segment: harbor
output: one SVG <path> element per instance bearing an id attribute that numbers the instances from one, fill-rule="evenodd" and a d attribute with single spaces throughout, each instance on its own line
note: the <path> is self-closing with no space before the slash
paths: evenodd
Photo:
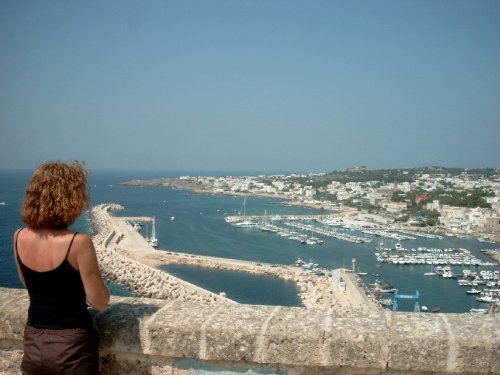
<path id="1" fill-rule="evenodd" d="M 257 275 L 270 275 L 296 283 L 299 297 L 306 308 L 378 309 L 383 308 L 394 309 L 394 294 L 397 290 L 395 286 L 380 280 L 380 273 L 361 272 L 358 264 L 353 264 L 352 269 L 342 268 L 337 271 L 310 261 L 303 261 L 300 257 L 292 264 L 267 264 L 263 262 L 251 262 L 234 259 L 225 259 L 178 252 L 166 249 L 161 243 L 156 250 L 147 237 L 141 234 L 142 227 L 153 224 L 153 217 L 134 217 L 130 216 L 116 217 L 111 215 L 107 219 L 120 235 L 120 239 L 115 249 L 120 254 L 135 261 L 157 269 L 168 270 L 168 265 L 178 265 L 200 267 L 207 269 L 236 271 Z M 407 265 L 428 265 L 436 276 L 446 280 L 452 268 L 446 264 L 453 262 L 457 265 L 469 262 L 474 267 L 493 267 L 498 265 L 493 262 L 481 261 L 464 249 L 444 249 L 428 248 L 406 249 L 397 242 L 395 247 L 384 249 L 381 241 L 378 246 L 373 248 L 373 257 L 382 257 L 385 264 L 394 266 Z M 489 311 L 493 305 L 499 304 L 497 285 L 499 277 L 497 269 L 488 271 L 482 270 L 477 273 L 464 273 L 471 285 L 479 288 L 482 284 L 488 288 L 478 289 L 474 297 L 484 307 L 471 307 L 468 311 L 482 313 Z M 312 224 L 300 224 L 296 218 L 291 229 L 311 231 Z M 430 308 L 423 303 L 421 312 L 442 310 L 436 306 Z M 245 227 L 253 229 L 245 233 L 250 234 L 254 228 L 257 232 L 266 232 L 258 225 Z M 319 230 L 315 230 L 316 235 L 325 235 Z M 430 276 L 430 272 L 422 272 L 422 275 Z M 364 241 L 363 245 L 369 245 L 371 241 Z M 136 223 L 143 223 L 140 227 Z"/>
<path id="2" fill-rule="evenodd" d="M 109 258 L 116 252 L 116 256 L 121 256 L 129 259 L 131 263 L 139 263 L 157 270 L 165 270 L 167 265 L 178 264 L 214 269 L 221 269 L 242 272 L 257 275 L 270 275 L 296 283 L 299 296 L 305 308 L 337 308 L 345 310 L 363 310 L 376 309 L 377 305 L 367 299 L 345 269 L 336 271 L 342 276 L 338 279 L 331 278 L 331 270 L 323 269 L 317 265 L 302 263 L 291 265 L 268 264 L 229 259 L 202 256 L 193 254 L 180 253 L 166 249 L 160 245 L 156 250 L 147 239 L 141 235 L 134 223 L 139 222 L 147 223 L 153 221 L 154 218 L 125 216 L 121 217 L 111 215 L 110 210 L 119 210 L 120 206 L 112 205 L 102 205 L 93 208 L 93 221 L 99 220 L 101 227 L 105 227 L 117 237 L 112 245 L 108 245 L 99 251 L 100 262 L 105 267 L 110 263 Z M 120 274 L 126 279 L 133 276 L 129 272 L 137 272 L 133 268 L 129 267 Z M 121 283 L 128 284 L 127 280 Z M 175 278 L 171 274 L 169 278 Z"/>
<path id="3" fill-rule="evenodd" d="M 320 215 L 263 215 L 226 217 L 226 222 L 237 228 L 246 229 L 247 233 L 265 232 L 277 235 L 277 237 L 292 240 L 304 245 L 325 245 L 332 239 L 367 248 L 377 268 L 397 267 L 394 271 L 401 271 L 407 266 L 407 273 L 417 274 L 419 269 L 424 284 L 432 283 L 432 277 L 443 280 L 455 280 L 460 287 L 469 286 L 461 292 L 452 287 L 457 294 L 464 293 L 465 300 L 469 300 L 471 304 L 468 313 L 485 313 L 495 308 L 500 302 L 500 277 L 499 264 L 496 259 L 486 258 L 482 255 L 488 250 L 471 251 L 463 247 L 442 247 L 438 244 L 449 245 L 451 240 L 456 243 L 457 235 L 448 233 L 431 233 L 414 230 L 391 224 L 385 225 L 349 217 L 342 217 L 336 214 Z M 353 265 L 352 272 L 356 284 L 370 300 L 388 309 L 397 309 L 393 295 L 397 290 L 392 282 L 384 282 L 381 278 L 388 279 L 393 272 L 384 272 L 384 276 L 377 272 L 361 272 L 358 268 L 373 269 L 364 259 L 362 265 Z M 441 306 L 418 305 L 418 311 L 429 312 L 441 312 Z M 481 238 L 468 238 L 458 235 L 458 240 L 476 241 L 480 244 L 492 243 Z M 422 282 L 415 280 L 415 290 L 412 295 L 420 295 L 417 289 Z M 422 301 L 426 301 L 427 293 L 423 291 Z M 435 246 L 421 246 L 430 243 Z M 412 306 L 406 306 L 410 311 Z M 434 283 L 441 283 L 435 279 Z M 367 254 L 363 253 L 365 259 Z"/>
<path id="4" fill-rule="evenodd" d="M 442 313 L 467 313 L 474 309 L 490 309 L 488 296 L 482 301 L 477 300 L 482 294 L 468 294 L 467 291 L 491 289 L 493 280 L 482 281 L 463 276 L 463 270 L 469 269 L 481 277 L 481 271 L 496 271 L 498 266 L 469 265 L 463 264 L 441 264 L 441 268 L 449 266 L 456 279 L 424 274 L 435 273 L 438 264 L 417 264 L 410 258 L 434 252 L 419 252 L 418 249 L 438 249 L 448 256 L 459 252 L 444 252 L 444 249 L 466 249 L 481 263 L 498 262 L 498 244 L 491 244 L 488 239 L 449 233 L 416 230 L 412 228 L 391 226 L 376 216 L 353 211 L 329 212 L 289 205 L 275 199 L 248 197 L 248 214 L 284 230 L 294 231 L 311 239 L 317 238 L 324 242 L 315 246 L 281 236 L 271 231 L 261 230 L 255 226 L 236 226 L 226 220 L 229 215 L 239 219 L 243 196 L 195 194 L 190 191 L 160 187 L 137 188 L 115 185 L 114 181 L 126 180 L 128 174 L 113 177 L 103 174 L 101 179 L 95 179 L 92 184 L 93 205 L 115 201 L 124 208 L 112 214 L 117 218 L 115 242 L 119 240 L 119 251 L 134 251 L 134 257 L 142 251 L 153 258 L 162 255 L 175 259 L 168 252 L 188 262 L 201 258 L 204 264 L 215 258 L 221 263 L 249 264 L 249 268 L 276 272 L 285 267 L 307 276 L 312 281 L 300 285 L 299 292 L 310 296 L 303 306 L 321 306 L 325 308 L 336 304 L 350 309 L 348 302 L 327 302 L 331 297 L 323 297 L 312 288 L 317 280 L 329 280 L 326 275 L 336 269 L 350 270 L 349 275 L 359 290 L 370 290 L 377 282 L 385 286 L 391 284 L 402 294 L 414 294 L 419 291 L 421 304 L 431 310 L 439 306 Z M 116 281 L 120 276 L 130 280 L 122 286 L 141 296 L 153 295 L 158 291 L 166 295 L 175 295 L 179 298 L 198 298 L 165 273 L 154 267 L 138 268 L 138 261 L 132 260 L 132 267 L 120 261 L 126 255 L 112 253 L 106 256 L 107 268 L 115 272 L 110 277 L 111 286 L 120 284 Z M 15 210 L 17 197 L 6 197 L 2 212 L 6 214 L 3 221 L 6 226 L 3 233 L 11 233 L 21 225 Z M 370 242 L 353 242 L 285 224 L 285 222 L 316 227 L 325 231 L 334 230 L 339 233 L 369 239 Z M 9 287 L 21 287 L 13 261 L 4 274 L 3 285 Z M 381 242 L 389 255 L 397 256 L 398 263 L 380 262 L 375 254 Z M 401 240 L 362 232 L 364 230 L 405 235 L 416 239 Z M 84 216 L 74 224 L 74 230 L 90 232 L 87 221 Z M 153 217 L 158 245 L 156 249 L 145 240 L 151 236 Z M 299 258 L 306 264 L 318 264 L 311 271 L 294 265 Z M 413 305 L 399 303 L 399 311 L 413 311 Z M 146 274 L 162 281 L 147 282 Z M 144 279 L 128 277 L 133 273 L 143 275 Z M 355 272 L 352 272 L 352 258 L 357 260 Z M 133 228 L 136 223 L 142 224 L 140 231 Z M 404 250 L 394 250 L 398 242 Z M 381 296 L 381 300 L 390 299 L 389 295 Z M 214 261 L 214 268 L 223 266 Z M 121 236 L 123 231 L 129 231 L 127 235 Z M 202 283 L 196 293 L 201 293 Z M 377 299 L 373 294 L 368 300 Z"/>

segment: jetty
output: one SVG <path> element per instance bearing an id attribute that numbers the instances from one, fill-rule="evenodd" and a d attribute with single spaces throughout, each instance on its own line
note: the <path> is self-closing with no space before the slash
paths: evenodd
<path id="1" fill-rule="evenodd" d="M 112 215 L 112 211 L 122 209 L 120 205 L 104 204 L 92 208 L 91 217 L 93 227 L 96 232 L 94 243 L 103 274 L 107 279 L 125 286 L 140 296 L 167 299 L 201 300 L 213 302 L 224 302 L 237 303 L 227 298 L 213 293 L 177 278 L 165 271 L 159 269 L 162 265 L 173 264 L 192 265 L 216 269 L 223 269 L 262 275 L 270 275 L 293 281 L 297 284 L 300 298 L 306 308 L 335 308 L 351 310 L 370 310 L 377 307 L 361 302 L 365 301 L 364 292 L 354 283 L 349 283 L 347 287 L 340 289 L 330 270 L 318 268 L 308 269 L 298 266 L 269 264 L 175 252 L 167 249 L 158 250 L 153 248 L 141 234 L 133 228 L 132 222 L 138 221 L 147 222 L 153 219 L 148 217 L 121 217 Z M 344 275 L 344 279 L 348 278 L 347 271 L 342 269 L 338 271 Z"/>

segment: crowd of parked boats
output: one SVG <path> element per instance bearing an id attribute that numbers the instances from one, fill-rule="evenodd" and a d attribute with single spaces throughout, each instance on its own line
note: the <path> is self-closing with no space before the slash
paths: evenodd
<path id="1" fill-rule="evenodd" d="M 268 223 L 267 218 L 262 221 L 245 220 L 237 221 L 232 223 L 235 227 L 244 228 L 255 228 L 264 231 L 277 234 L 282 237 L 297 241 L 304 244 L 311 245 L 320 245 L 326 243 L 314 235 L 319 234 L 323 236 L 330 237 L 349 242 L 356 243 L 367 243 L 372 241 L 372 238 L 356 236 L 337 229 L 326 228 L 322 228 L 315 225 L 301 223 L 299 219 L 295 218 L 288 218 L 288 220 L 284 220 L 280 217 L 273 216 Z M 321 224 L 334 225 L 325 220 L 315 220 Z M 342 229 L 348 230 L 352 230 L 353 228 L 346 226 Z M 283 222 L 283 226 L 276 225 L 275 222 Z"/>
<path id="2" fill-rule="evenodd" d="M 398 241 L 393 248 L 386 248 L 382 242 L 376 248 L 375 256 L 378 262 L 401 265 L 437 265 L 476 266 L 494 266 L 498 263 L 482 261 L 472 254 L 469 250 L 462 248 L 445 248 L 445 249 L 421 247 L 413 248 L 408 249 L 402 246 Z"/>
<path id="3" fill-rule="evenodd" d="M 451 233 L 438 234 L 412 231 L 399 228 L 383 229 L 371 227 L 365 223 L 346 221 L 341 218 L 318 218 L 284 217 L 276 216 L 270 217 L 266 216 L 241 220 L 235 219 L 232 223 L 235 227 L 246 228 L 254 228 L 281 236 L 308 245 L 320 245 L 326 242 L 318 237 L 330 237 L 353 243 L 370 243 L 376 237 L 380 238 L 380 242 L 375 248 L 376 261 L 390 265 L 417 265 L 428 266 L 429 270 L 422 275 L 427 276 L 433 276 L 457 280 L 458 285 L 468 287 L 465 293 L 476 298 L 479 302 L 490 305 L 490 309 L 472 308 L 469 313 L 484 314 L 500 305 L 500 272 L 496 269 L 481 269 L 477 267 L 498 267 L 498 263 L 479 259 L 466 248 L 404 247 L 401 242 L 408 240 L 415 240 L 419 237 L 437 240 L 441 240 L 445 237 L 459 237 Z M 366 284 L 360 279 L 367 273 L 357 272 L 359 286 L 364 289 L 367 295 L 382 306 L 392 308 L 394 301 L 391 294 L 397 290 L 393 285 L 383 283 L 377 279 L 374 284 Z M 311 272 L 315 271 L 323 275 L 323 271 L 318 271 L 318 265 L 311 262 L 305 263 L 299 260 L 297 265 Z M 386 239 L 395 244 L 390 247 L 385 247 L 382 241 Z M 428 311 L 440 312 L 440 307 L 434 307 Z M 363 234 L 363 236 L 351 234 L 353 230 Z M 421 311 L 427 311 L 427 306 L 421 306 Z M 481 238 L 479 242 L 492 242 Z M 459 271 L 459 267 L 466 268 Z M 379 277 L 378 273 L 372 276 Z"/>

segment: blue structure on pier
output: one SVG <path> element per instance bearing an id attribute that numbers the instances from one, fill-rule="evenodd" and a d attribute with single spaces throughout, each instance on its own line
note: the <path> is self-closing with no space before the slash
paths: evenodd
<path id="1" fill-rule="evenodd" d="M 396 290 L 394 295 L 393 302 L 393 311 L 397 311 L 398 309 L 398 303 L 399 299 L 415 299 L 414 312 L 420 312 L 420 307 L 419 294 L 418 289 L 414 295 L 409 295 L 399 294 L 399 290 Z"/>

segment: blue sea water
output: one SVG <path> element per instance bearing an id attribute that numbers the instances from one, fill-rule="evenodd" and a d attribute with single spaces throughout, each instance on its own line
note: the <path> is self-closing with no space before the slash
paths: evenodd
<path id="1" fill-rule="evenodd" d="M 175 264 L 161 266 L 162 268 L 173 275 L 196 285 L 203 285 L 204 288 L 214 293 L 218 294 L 222 292 L 226 293 L 227 297 L 239 303 L 248 304 L 291 306 L 303 306 L 302 302 L 298 294 L 298 289 L 296 283 L 292 281 L 285 281 L 277 277 L 268 275 L 254 277 L 256 276 L 248 273 L 229 270 L 204 268 L 199 266 L 194 266 Z"/>
<path id="2" fill-rule="evenodd" d="M 419 291 L 422 304 L 431 308 L 439 306 L 442 312 L 465 312 L 472 308 L 484 308 L 489 306 L 480 303 L 465 293 L 466 288 L 458 286 L 455 280 L 424 276 L 430 266 L 418 265 L 391 265 L 377 263 L 374 255 L 377 238 L 372 243 L 354 244 L 331 238 L 323 238 L 328 242 L 320 246 L 307 246 L 255 229 L 234 227 L 223 220 L 226 215 L 236 214 L 241 208 L 242 197 L 198 194 L 187 191 L 158 187 L 126 187 L 117 184 L 130 179 L 164 177 L 169 173 L 151 172 L 92 172 L 89 178 L 92 205 L 109 202 L 121 204 L 125 209 L 114 214 L 126 216 L 155 216 L 157 235 L 160 241 L 160 249 L 173 251 L 267 263 L 292 264 L 299 257 L 306 261 L 311 260 L 323 267 L 332 268 L 344 267 L 351 268 L 352 258 L 356 258 L 360 271 L 367 272 L 363 279 L 366 283 L 373 283 L 376 278 L 394 284 L 404 295 Z M 0 287 L 21 287 L 12 254 L 12 232 L 22 225 L 19 214 L 25 187 L 31 175 L 29 171 L 2 171 L 0 175 L 0 202 L 5 202 L 0 208 Z M 403 242 L 404 247 L 467 248 L 480 259 L 489 260 L 480 250 L 486 246 L 473 238 L 446 238 L 442 240 L 433 240 L 421 238 Z M 284 214 L 319 213 L 309 209 L 285 206 L 279 199 L 247 197 L 246 214 L 263 215 L 266 210 L 268 215 Z M 83 215 L 73 226 L 74 230 L 89 231 L 87 218 Z M 245 287 L 245 281 L 232 281 L 243 285 L 237 293 L 242 299 L 254 289 L 250 286 Z M 204 278 L 196 281 L 200 286 L 210 288 L 208 272 Z M 399 309 L 410 311 L 414 307 L 409 303 L 402 303 Z M 178 269 L 179 276 L 189 279 L 189 271 Z M 120 294 L 125 292 L 112 286 L 115 293 Z M 456 273 L 464 267 L 451 267 Z M 386 241 L 385 246 L 395 245 Z M 221 280 L 229 276 L 219 275 Z M 143 231 L 149 230 L 146 226 Z"/>

